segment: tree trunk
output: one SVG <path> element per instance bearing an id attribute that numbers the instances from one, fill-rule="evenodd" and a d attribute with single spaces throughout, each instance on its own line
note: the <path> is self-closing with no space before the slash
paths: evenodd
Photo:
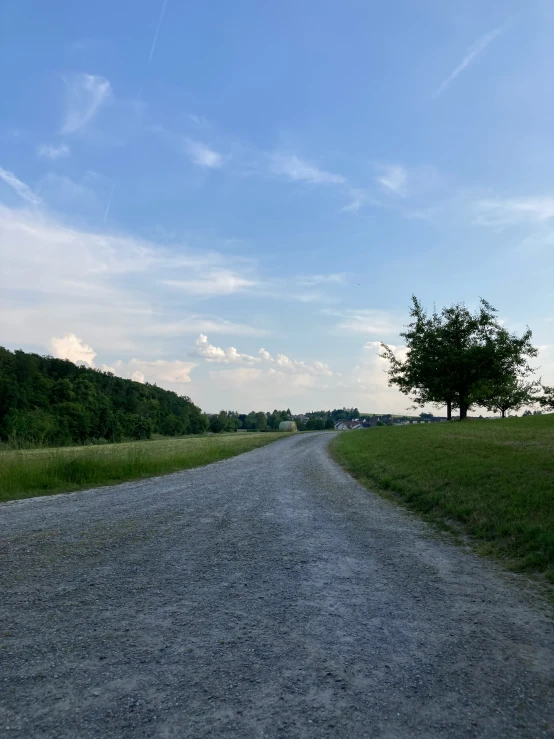
<path id="1" fill-rule="evenodd" d="M 505 413 L 506 413 L 505 409 L 503 409 L 501 410 L 502 416 L 502 418 L 505 418 Z"/>
<path id="2" fill-rule="evenodd" d="M 448 400 L 446 401 L 447 407 L 447 420 L 450 421 L 452 417 L 452 404 L 450 400 Z"/>
<path id="3" fill-rule="evenodd" d="M 462 397 L 461 396 L 459 405 L 460 413 L 460 421 L 466 419 L 467 417 L 467 409 L 465 401 L 466 400 Z"/>

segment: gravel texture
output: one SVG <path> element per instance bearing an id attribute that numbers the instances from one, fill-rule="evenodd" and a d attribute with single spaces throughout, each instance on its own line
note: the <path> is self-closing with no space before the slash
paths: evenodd
<path id="1" fill-rule="evenodd" d="M 363 489 L 330 460 L 326 448 L 332 434 L 295 435 L 230 460 L 173 475 L 71 494 L 0 505 L 1 558 L 0 647 L 0 735 L 7 738 L 210 737 L 342 737 L 426 737 L 554 737 L 554 628 L 544 604 L 515 577 L 450 542 L 410 514 Z"/>

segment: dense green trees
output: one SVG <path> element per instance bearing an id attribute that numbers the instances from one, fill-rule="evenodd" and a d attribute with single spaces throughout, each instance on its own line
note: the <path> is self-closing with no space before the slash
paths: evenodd
<path id="1" fill-rule="evenodd" d="M 64 445 L 102 439 L 112 441 L 149 438 L 154 431 L 169 435 L 205 432 L 207 425 L 206 418 L 190 399 L 150 384 L 143 384 L 120 378 L 110 373 L 75 365 L 68 361 L 17 351 L 13 353 L 0 346 L 0 439 L 17 444 Z"/>
<path id="2" fill-rule="evenodd" d="M 463 304 L 457 304 L 429 316 L 414 295 L 410 312 L 412 320 L 401 334 L 407 347 L 407 358 L 400 361 L 388 346 L 383 344 L 383 357 L 389 360 L 389 385 L 395 385 L 402 392 L 411 396 L 416 405 L 433 404 L 447 406 L 447 416 L 451 418 L 453 408 L 459 408 L 460 419 L 466 419 L 468 410 L 474 405 L 488 406 L 506 410 L 519 404 L 527 391 L 524 380 L 532 371 L 528 361 L 539 353 L 531 344 L 531 332 L 528 328 L 521 337 L 507 331 L 497 319 L 495 309 L 486 301 L 481 299 L 479 309 L 472 314 Z"/>

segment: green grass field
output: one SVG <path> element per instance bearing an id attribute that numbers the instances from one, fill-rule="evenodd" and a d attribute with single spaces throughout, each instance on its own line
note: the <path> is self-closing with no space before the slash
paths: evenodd
<path id="1" fill-rule="evenodd" d="M 554 414 L 501 420 L 456 422 L 440 424 L 379 428 L 341 433 L 332 444 L 334 458 L 367 487 L 401 501 L 427 518 L 468 534 L 478 543 L 481 552 L 499 557 L 511 568 L 545 573 L 550 582 L 554 582 Z"/>
<path id="2" fill-rule="evenodd" d="M 191 468 L 222 460 L 267 444 L 285 435 L 277 433 L 247 433 L 134 442 L 99 446 L 87 446 L 51 449 L 37 449 L 0 452 L 0 501 L 5 501 L 74 490 L 154 476 Z"/>

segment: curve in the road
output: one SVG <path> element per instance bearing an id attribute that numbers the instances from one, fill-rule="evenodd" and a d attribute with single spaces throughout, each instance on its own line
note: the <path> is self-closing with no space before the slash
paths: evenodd
<path id="1" fill-rule="evenodd" d="M 294 436 L 224 462 L 164 477 L 73 494 L 18 502 L 0 507 L 2 545 L 0 622 L 0 733 L 6 737 L 100 738 L 113 737 L 349 737 L 426 737 L 554 737 L 554 629 L 539 602 L 512 577 L 436 535 L 427 525 L 362 488 L 331 461 L 326 450 L 329 433 Z"/>

